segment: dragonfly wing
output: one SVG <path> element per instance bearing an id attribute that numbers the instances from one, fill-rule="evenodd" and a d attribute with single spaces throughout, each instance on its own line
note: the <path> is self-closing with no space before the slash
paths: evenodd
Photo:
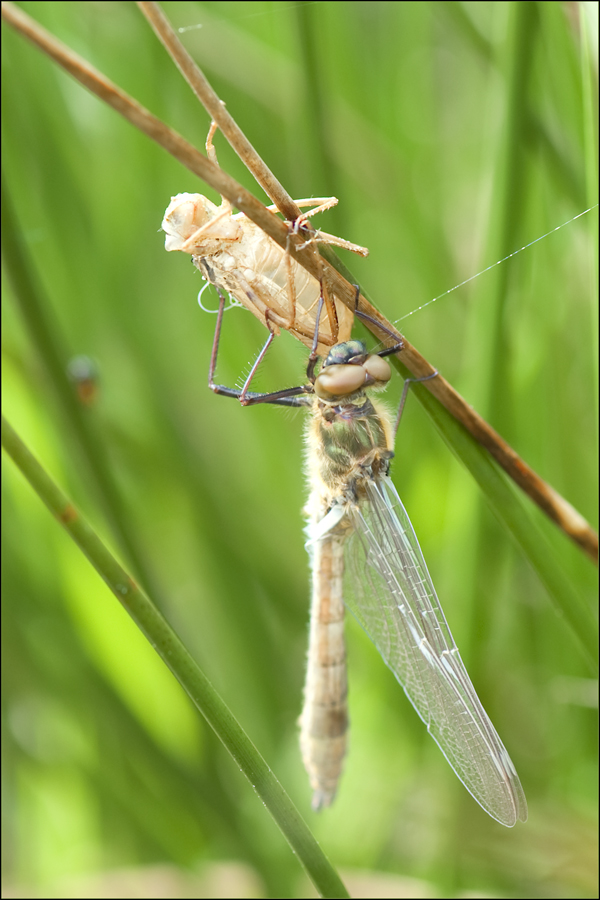
<path id="1" fill-rule="evenodd" d="M 457 775 L 475 799 L 494 819 L 509 827 L 527 819 L 527 805 L 521 784 L 508 754 L 478 698 L 462 661 L 440 605 L 411 523 L 391 480 L 385 477 L 367 483 L 367 497 L 349 512 L 354 532 L 348 543 L 346 555 L 347 574 L 344 584 L 344 601 L 376 646 Z"/>

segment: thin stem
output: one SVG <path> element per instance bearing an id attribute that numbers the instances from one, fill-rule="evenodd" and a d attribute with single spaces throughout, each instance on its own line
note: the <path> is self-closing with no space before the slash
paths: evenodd
<path id="1" fill-rule="evenodd" d="M 142 631 L 222 742 L 267 808 L 322 897 L 349 897 L 347 891 L 292 802 L 264 759 L 178 637 L 153 603 L 112 555 L 91 527 L 40 464 L 7 421 L 2 417 L 2 446 L 41 499 L 88 559 L 121 604 Z"/>
<path id="2" fill-rule="evenodd" d="M 482 445 L 532 501 L 569 537 L 584 551 L 593 562 L 598 563 L 598 536 L 592 527 L 576 509 L 524 462 L 510 446 L 454 389 L 440 374 L 423 385 L 428 392 L 435 396 L 450 414 L 458 422 Z M 413 375 L 416 367 L 409 365 L 407 350 L 415 351 L 403 337 L 405 344 L 402 354 L 402 362 Z M 406 373 L 397 357 L 393 362 L 404 377 Z M 428 368 L 423 374 L 432 374 L 435 370 L 427 364 Z"/>
<path id="3" fill-rule="evenodd" d="M 581 74 L 584 108 L 584 129 L 586 198 L 591 206 L 598 203 L 598 138 L 597 121 L 598 91 L 597 64 L 594 60 L 593 47 L 595 40 L 592 9 L 581 5 L 579 9 L 581 36 Z M 598 405 L 598 307 L 596 302 L 592 302 L 590 313 L 591 324 L 590 335 L 593 345 L 593 355 L 595 371 L 594 381 L 596 396 L 595 410 L 597 415 Z M 598 256 L 594 255 L 593 267 L 590 273 L 591 287 L 590 298 L 598 298 Z M 598 208 L 592 211 L 592 218 L 589 225 L 593 245 L 598 246 Z M 598 421 L 596 421 L 596 432 L 598 435 Z"/>
<path id="4" fill-rule="evenodd" d="M 88 465 L 99 500 L 116 535 L 136 574 L 147 588 L 160 600 L 160 594 L 142 548 L 139 544 L 128 511 L 112 473 L 102 436 L 79 401 L 67 375 L 67 362 L 69 355 L 65 352 L 60 338 L 48 312 L 50 307 L 35 276 L 35 267 L 27 252 L 8 189 L 2 172 L 1 187 L 1 239 L 3 264 L 14 293 L 15 300 L 25 323 L 32 341 L 43 362 L 65 417 Z"/>
<path id="5" fill-rule="evenodd" d="M 86 87 L 115 109 L 136 127 L 158 143 L 189 169 L 239 209 L 319 281 L 322 277 L 338 298 L 350 309 L 355 310 L 355 293 L 351 275 L 347 281 L 338 270 L 348 273 L 329 248 L 323 247 L 321 252 L 322 260 L 308 246 L 300 250 L 297 245 L 303 242 L 301 237 L 290 234 L 288 227 L 242 186 L 216 166 L 177 133 L 168 127 L 10 2 L 1 5 L 4 19 L 62 66 Z M 540 478 L 497 433 L 442 377 L 438 376 L 427 382 L 425 387 L 488 451 L 513 480 L 544 512 L 548 517 L 597 564 L 598 558 L 598 536 L 585 519 L 549 485 Z M 403 341 L 402 363 L 417 378 L 431 374 L 436 369 L 361 294 L 358 308 L 381 324 L 382 332 L 374 324 L 368 323 L 369 330 L 387 345 Z"/>
<path id="6" fill-rule="evenodd" d="M 452 451 L 468 469 L 481 488 L 495 516 L 508 528 L 517 544 L 521 547 L 552 599 L 560 615 L 569 625 L 578 640 L 593 671 L 597 670 L 598 647 L 597 640 L 597 626 L 590 608 L 574 589 L 569 578 L 557 562 L 550 546 L 540 530 L 535 525 L 511 485 L 483 451 L 445 410 L 435 403 L 423 384 L 412 385 L 412 390 L 420 399 L 442 437 Z"/>
<path id="7" fill-rule="evenodd" d="M 158 3 L 154 2 L 138 2 L 137 5 L 148 20 L 156 34 L 165 47 L 186 81 L 219 129 L 256 180 L 287 220 L 294 221 L 300 214 L 300 210 L 295 202 L 268 167 L 227 110 L 225 104 L 218 96 L 203 73 L 183 45 Z"/>
<path id="8" fill-rule="evenodd" d="M 285 223 L 256 199 L 252 194 L 199 151 L 96 69 L 39 25 L 33 19 L 12 3 L 6 2 L 1 5 L 4 20 L 27 38 L 37 47 L 53 59 L 86 88 L 118 112 L 133 125 L 165 149 L 193 173 L 243 212 L 285 250 L 290 232 Z M 292 254 L 318 278 L 317 266 L 310 252 L 289 247 Z M 294 235 L 295 242 L 303 243 L 301 239 Z"/>
<path id="9" fill-rule="evenodd" d="M 138 2 L 138 6 L 150 23 L 154 31 L 198 99 L 253 177 L 271 199 L 287 221 L 295 222 L 301 214 L 299 207 L 268 167 L 226 108 L 225 104 L 218 96 L 204 74 L 185 48 L 157 2 Z M 321 271 L 321 263 L 316 242 L 303 243 L 297 242 L 299 247 L 307 249 L 318 271 Z M 308 233 L 314 235 L 314 228 L 304 219 L 304 228 Z"/>

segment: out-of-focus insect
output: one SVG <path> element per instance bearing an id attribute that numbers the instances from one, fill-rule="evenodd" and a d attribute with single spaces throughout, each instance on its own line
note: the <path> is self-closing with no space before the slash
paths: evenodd
<path id="1" fill-rule="evenodd" d="M 313 789 L 313 809 L 330 805 L 335 795 L 345 753 L 348 727 L 346 664 L 343 624 L 345 604 L 371 638 L 460 780 L 488 814 L 509 828 L 528 817 L 525 796 L 513 764 L 474 690 L 441 608 L 415 534 L 389 474 L 396 431 L 387 412 L 364 392 L 385 387 L 392 373 L 384 357 L 401 349 L 401 344 L 372 355 L 361 341 L 351 340 L 332 346 L 316 375 L 318 336 L 315 332 L 307 370 L 308 384 L 268 394 L 253 393 L 248 389 L 256 364 L 241 391 L 219 385 L 214 381 L 224 301 L 222 294 L 209 371 L 209 387 L 216 393 L 239 399 L 245 405 L 264 403 L 310 408 L 311 416 L 306 436 L 310 492 L 308 504 L 307 546 L 312 562 L 312 595 L 309 648 L 300 737 L 303 760 Z M 316 314 L 317 330 L 324 299 L 320 298 Z M 406 396 L 407 380 L 400 408 Z"/>
<path id="2" fill-rule="evenodd" d="M 71 359 L 68 364 L 67 370 L 67 374 L 77 393 L 77 397 L 82 404 L 89 407 L 93 406 L 98 398 L 99 386 L 99 374 L 97 364 L 89 357 L 82 354 Z"/>

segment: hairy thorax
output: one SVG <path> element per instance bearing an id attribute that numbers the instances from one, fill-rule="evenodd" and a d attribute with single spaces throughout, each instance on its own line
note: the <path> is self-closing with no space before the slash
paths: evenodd
<path id="1" fill-rule="evenodd" d="M 345 401 L 343 406 L 316 400 L 313 409 L 307 432 L 308 457 L 310 461 L 308 475 L 313 501 L 319 508 L 308 510 L 318 521 L 331 507 L 335 497 L 338 501 L 341 494 L 347 503 L 354 503 L 364 497 L 364 481 L 387 473 L 393 453 L 392 427 L 388 412 L 382 405 L 374 402 L 361 393 L 354 402 Z"/>

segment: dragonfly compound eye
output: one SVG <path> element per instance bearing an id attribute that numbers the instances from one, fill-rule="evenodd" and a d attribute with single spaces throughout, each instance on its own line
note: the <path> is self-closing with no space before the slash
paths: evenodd
<path id="1" fill-rule="evenodd" d="M 356 340 L 350 340 L 333 346 L 323 364 L 323 369 L 330 366 L 347 364 L 352 359 L 366 357 L 367 353 L 366 345 L 362 341 Z"/>
<path id="2" fill-rule="evenodd" d="M 331 365 L 321 371 L 316 380 L 314 386 L 315 394 L 322 400 L 328 401 L 347 396 L 358 391 L 365 386 L 367 375 L 365 368 L 361 365 Z"/>
<path id="3" fill-rule="evenodd" d="M 387 361 L 377 355 L 370 355 L 362 364 L 362 366 L 376 383 L 386 384 L 391 378 L 391 368 Z"/>

